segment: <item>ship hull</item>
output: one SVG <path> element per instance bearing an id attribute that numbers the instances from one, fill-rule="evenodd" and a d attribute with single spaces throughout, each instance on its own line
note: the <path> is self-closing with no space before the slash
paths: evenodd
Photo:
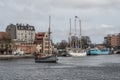
<path id="1" fill-rule="evenodd" d="M 41 58 L 35 57 L 35 62 L 38 63 L 56 63 L 58 60 L 57 56 L 53 55 L 50 56 L 42 57 Z"/>
<path id="2" fill-rule="evenodd" d="M 86 56 L 87 55 L 86 52 L 82 53 L 81 53 L 69 52 L 68 54 L 71 56 L 77 57 L 82 56 Z"/>
<path id="3" fill-rule="evenodd" d="M 77 57 L 82 56 L 86 56 L 87 55 L 86 51 L 68 51 L 68 54 L 71 56 L 76 57 L 79 56 Z"/>
<path id="4" fill-rule="evenodd" d="M 88 53 L 88 55 L 106 55 L 110 54 L 110 51 L 108 50 L 89 50 Z"/>

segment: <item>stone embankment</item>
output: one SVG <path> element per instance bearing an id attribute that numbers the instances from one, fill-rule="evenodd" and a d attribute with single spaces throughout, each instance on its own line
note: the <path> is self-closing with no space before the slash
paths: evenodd
<path id="1" fill-rule="evenodd" d="M 0 55 L 0 60 L 4 60 L 11 59 L 17 59 L 30 58 L 34 58 L 34 56 L 32 55 Z"/>

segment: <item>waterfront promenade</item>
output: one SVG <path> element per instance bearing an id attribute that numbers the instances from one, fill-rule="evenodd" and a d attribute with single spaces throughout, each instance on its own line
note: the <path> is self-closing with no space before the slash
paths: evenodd
<path id="1" fill-rule="evenodd" d="M 14 59 L 27 58 L 34 58 L 34 56 L 30 54 L 26 54 L 24 55 L 0 55 L 0 60 L 1 60 Z"/>

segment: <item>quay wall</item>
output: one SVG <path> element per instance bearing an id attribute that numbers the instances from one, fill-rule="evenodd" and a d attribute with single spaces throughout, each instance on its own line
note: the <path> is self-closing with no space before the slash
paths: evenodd
<path id="1" fill-rule="evenodd" d="M 28 58 L 34 58 L 34 56 L 32 55 L 20 55 L 22 56 L 18 55 L 0 55 L 0 60 L 4 60 L 11 59 L 21 59 L 25 58 L 23 59 Z"/>

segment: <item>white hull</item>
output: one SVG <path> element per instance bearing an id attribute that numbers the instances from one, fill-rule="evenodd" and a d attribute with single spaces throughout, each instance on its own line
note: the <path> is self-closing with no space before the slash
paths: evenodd
<path id="1" fill-rule="evenodd" d="M 71 56 L 77 56 L 75 57 L 79 56 L 77 57 L 82 56 L 86 56 L 88 54 L 84 51 L 85 52 L 81 51 L 83 52 L 78 52 L 68 51 L 68 54 Z"/>

